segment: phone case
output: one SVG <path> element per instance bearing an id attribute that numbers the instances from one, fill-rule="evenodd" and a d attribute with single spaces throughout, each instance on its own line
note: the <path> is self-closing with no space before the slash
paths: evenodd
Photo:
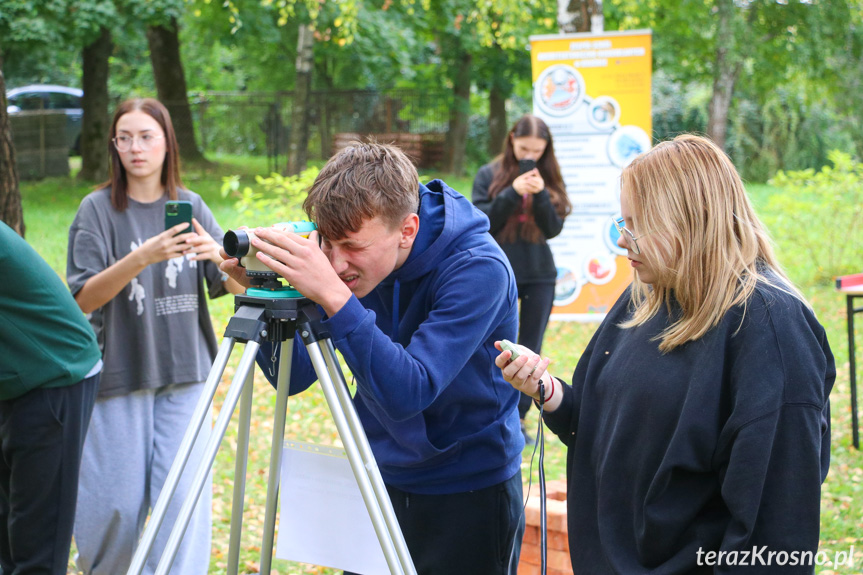
<path id="1" fill-rule="evenodd" d="M 185 201 L 168 201 L 165 205 L 165 230 L 183 222 L 188 223 L 188 227 L 179 233 L 185 233 L 193 231 L 192 220 L 192 206 L 191 202 Z"/>
<path id="2" fill-rule="evenodd" d="M 528 159 L 519 160 L 519 170 L 520 174 L 526 173 L 532 170 L 536 167 L 536 161 Z"/>

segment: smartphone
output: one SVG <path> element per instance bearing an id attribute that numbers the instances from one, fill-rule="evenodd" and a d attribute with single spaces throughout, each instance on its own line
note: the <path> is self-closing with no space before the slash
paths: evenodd
<path id="1" fill-rule="evenodd" d="M 536 167 L 536 161 L 531 159 L 523 159 L 519 161 L 519 170 L 520 174 L 526 173 L 532 170 Z"/>
<path id="2" fill-rule="evenodd" d="M 178 233 L 193 232 L 192 219 L 192 206 L 191 202 L 185 201 L 167 201 L 165 205 L 165 230 L 181 223 L 187 223 L 188 227 Z"/>

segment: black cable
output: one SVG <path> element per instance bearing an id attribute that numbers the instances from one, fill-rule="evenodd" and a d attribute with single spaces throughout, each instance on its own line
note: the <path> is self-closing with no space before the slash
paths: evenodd
<path id="1" fill-rule="evenodd" d="M 540 393 L 539 412 L 539 419 L 540 423 L 538 432 L 539 452 L 538 470 L 540 493 L 540 537 L 541 575 L 546 575 L 547 564 L 547 525 L 546 502 L 546 486 L 544 470 L 544 432 L 542 422 L 542 417 L 544 412 L 545 394 L 545 388 L 544 383 L 540 383 L 539 389 Z"/>
<path id="2" fill-rule="evenodd" d="M 519 519 L 519 527 L 524 521 L 526 530 L 526 506 L 529 499 L 532 486 L 532 472 L 534 460 L 537 454 L 537 449 L 539 449 L 539 460 L 538 458 L 540 485 L 540 491 L 542 499 L 541 508 L 541 521 L 542 525 L 541 544 L 541 551 L 542 561 L 544 564 L 546 555 L 545 514 L 545 491 L 544 468 L 543 464 L 544 456 L 544 436 L 542 415 L 543 411 L 542 405 L 538 405 L 539 416 L 537 433 L 529 464 L 528 474 L 529 480 L 520 518 Z M 512 564 L 515 554 L 515 547 L 518 541 L 514 538 L 509 560 L 507 572 L 512 574 Z M 541 390 L 541 398 L 544 398 L 544 391 Z M 543 568 L 542 575 L 545 575 L 545 568 Z M 540 384 L 541 389 L 544 384 Z M 515 532 L 518 533 L 518 527 Z"/>

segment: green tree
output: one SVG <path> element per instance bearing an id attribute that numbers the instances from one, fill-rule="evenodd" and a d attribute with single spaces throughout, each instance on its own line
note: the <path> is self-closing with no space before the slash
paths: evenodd
<path id="1" fill-rule="evenodd" d="M 8 225 L 23 237 L 25 233 L 25 229 L 17 169 L 15 157 L 15 152 L 11 137 L 11 131 L 8 114 L 6 112 L 7 103 L 5 82 L 2 70 L 2 53 L 0 53 L 0 219 Z"/>
<path id="2" fill-rule="evenodd" d="M 291 60 L 295 52 L 297 40 L 297 26 L 279 24 L 279 12 L 271 5 L 264 6 L 259 0 L 251 0 L 240 3 L 207 2 L 203 0 L 195 0 L 184 13 L 180 24 L 184 63 L 187 72 L 188 88 L 192 91 L 238 91 L 253 92 L 290 90 L 294 85 L 294 67 L 284 64 Z"/>
<path id="3" fill-rule="evenodd" d="M 803 76 L 816 79 L 824 74 L 823 58 L 840 47 L 846 25 L 858 0 L 836 0 L 832 2 L 811 2 L 803 0 L 680 0 L 610 0 L 611 8 L 623 28 L 653 28 L 655 69 L 664 71 L 684 83 L 695 81 L 712 84 L 707 133 L 719 144 L 727 148 L 729 114 L 736 95 L 741 88 L 747 93 L 769 94 L 771 90 L 795 77 Z"/>
<path id="4" fill-rule="evenodd" d="M 68 45 L 76 47 L 69 51 L 76 55 L 81 48 L 81 61 L 83 73 L 81 83 L 84 94 L 82 100 L 83 118 L 79 146 L 83 166 L 78 174 L 79 179 L 90 181 L 106 178 L 108 170 L 108 159 L 105 153 L 105 143 L 109 129 L 108 124 L 109 95 L 108 90 L 108 61 L 113 49 L 113 43 L 110 31 L 121 22 L 113 0 L 93 0 L 79 4 L 74 14 L 74 24 L 71 28 L 71 41 Z"/>
<path id="5" fill-rule="evenodd" d="M 444 58 L 447 80 L 452 90 L 452 103 L 450 111 L 449 127 L 446 137 L 445 171 L 461 175 L 465 169 L 466 144 L 470 111 L 470 97 L 472 78 L 473 53 L 478 50 L 475 33 L 470 24 L 465 25 L 463 13 L 457 15 L 437 31 L 437 41 Z M 433 11 L 447 13 L 437 6 L 429 6 Z"/>
<path id="6" fill-rule="evenodd" d="M 296 65 L 296 80 L 292 110 L 292 128 L 289 141 L 286 175 L 297 175 L 306 168 L 310 118 L 309 109 L 311 105 L 311 90 L 314 65 L 314 30 L 311 24 L 300 24 L 298 34 Z"/>
<path id="7" fill-rule="evenodd" d="M 857 158 L 863 158 L 863 86 L 863 0 L 850 0 L 848 11 L 842 10 L 838 15 L 844 22 L 844 26 L 834 26 L 827 33 L 831 35 L 833 49 L 825 50 L 820 69 L 822 73 L 820 85 L 822 89 L 819 93 L 835 105 L 835 109 L 843 126 L 847 129 L 854 141 Z"/>
<path id="8" fill-rule="evenodd" d="M 601 32 L 604 28 L 604 23 L 602 0 L 557 0 L 558 16 L 558 25 L 561 33 L 573 33 L 594 31 Z"/>
<path id="9" fill-rule="evenodd" d="M 315 64 L 314 49 L 316 36 L 320 36 L 317 29 L 327 17 L 331 17 L 334 34 L 339 40 L 340 45 L 348 44 L 352 42 L 357 20 L 358 1 L 331 2 L 310 0 L 264 0 L 259 5 L 272 9 L 280 28 L 290 24 L 297 26 L 297 38 L 293 102 L 286 174 L 295 175 L 306 169 L 310 116 L 312 111 L 311 94 Z M 225 4 L 230 12 L 230 19 L 233 24 L 232 33 L 242 29 L 244 14 L 248 11 L 255 13 L 257 9 L 244 2 L 228 0 Z M 321 19 L 322 11 L 326 16 Z"/>
<path id="10" fill-rule="evenodd" d="M 77 177 L 82 180 L 93 181 L 107 179 L 109 156 L 105 152 L 105 144 L 110 130 L 109 123 L 109 95 L 108 84 L 110 55 L 113 50 L 113 42 L 109 27 L 102 25 L 96 39 L 84 47 L 82 54 L 82 86 L 84 94 L 82 100 L 83 117 L 80 141 L 80 150 L 82 161 L 82 167 Z"/>
<path id="11" fill-rule="evenodd" d="M 471 17 L 477 21 L 480 38 L 480 46 L 477 52 L 474 78 L 478 87 L 488 93 L 488 135 L 487 154 L 492 157 L 501 152 L 502 143 L 509 127 L 506 111 L 506 101 L 511 98 L 517 87 L 521 88 L 522 93 L 531 93 L 531 61 L 527 50 L 530 35 L 556 32 L 553 6 L 547 3 L 518 0 L 507 1 L 478 4 Z"/>
<path id="12" fill-rule="evenodd" d="M 323 2 L 314 20 L 314 67 L 312 73 L 294 74 L 279 81 L 282 89 L 295 89 L 293 111 L 297 116 L 291 122 L 291 159 L 287 173 L 295 173 L 304 163 L 293 159 L 303 149 L 303 118 L 315 112 L 321 129 L 321 146 L 325 156 L 330 149 L 327 109 L 323 102 L 304 103 L 305 84 L 313 89 L 366 88 L 381 90 L 400 87 L 444 87 L 454 94 L 450 127 L 450 169 L 461 170 L 453 161 L 464 162 L 472 86 L 481 86 L 495 103 L 490 109 L 489 123 L 497 127 L 497 139 L 502 139 L 507 124 L 504 103 L 516 86 L 529 86 L 530 64 L 526 47 L 530 33 L 546 33 L 555 30 L 554 9 L 546 3 L 516 0 L 474 2 L 465 0 L 417 1 L 368 0 L 352 4 Z M 305 3 L 268 4 L 264 6 L 252 1 L 232 1 L 224 8 L 198 1 L 193 11 L 200 23 L 188 25 L 211 28 L 216 17 L 233 27 L 233 40 L 226 40 L 218 24 L 216 35 L 227 45 L 248 47 L 256 52 L 257 60 L 234 54 L 237 59 L 226 63 L 230 74 L 240 69 L 263 69 L 263 77 L 276 77 L 280 68 L 276 63 L 294 59 L 304 51 L 295 48 L 300 39 L 297 31 L 304 22 L 312 22 Z M 199 78 L 214 77 L 212 62 L 219 61 L 222 50 L 210 53 L 205 50 L 193 58 L 196 64 L 212 72 L 191 74 Z M 277 50 L 261 37 L 274 37 L 273 26 L 284 30 Z M 250 75 L 244 72 L 239 79 L 245 88 L 252 88 Z M 254 49 L 247 44 L 244 35 L 254 27 Z M 267 23 L 260 16 L 268 10 L 279 20 Z M 290 71 L 308 69 L 297 63 Z M 283 13 L 282 8 L 292 7 L 293 12 Z"/>
<path id="13" fill-rule="evenodd" d="M 3 62 L 7 55 L 42 49 L 48 46 L 64 45 L 73 35 L 71 27 L 77 19 L 76 14 L 86 14 L 93 3 L 81 2 L 81 6 L 75 6 L 68 0 L 35 0 L 28 2 L 20 2 L 9 0 L 0 0 L 0 94 L 0 178 L 0 218 L 21 235 L 25 235 L 25 229 L 14 149 L 11 137 L 11 129 L 6 108 L 6 87 L 3 72 Z"/>
<path id="14" fill-rule="evenodd" d="M 197 145 L 189 101 L 185 73 L 182 65 L 179 23 L 186 8 L 184 0 L 147 0 L 130 3 L 131 11 L 137 19 L 145 23 L 151 63 L 158 96 L 169 112 L 176 132 L 179 150 L 184 161 L 199 164 L 208 163 Z"/>
<path id="15" fill-rule="evenodd" d="M 500 66 L 502 62 L 512 62 L 513 58 L 530 66 L 526 48 L 530 34 L 553 31 L 554 5 L 527 0 L 423 0 L 420 20 L 424 34 L 435 47 L 443 68 L 442 75 L 447 85 L 452 91 L 451 115 L 447 137 L 447 156 L 444 167 L 446 171 L 457 174 L 464 173 L 472 83 L 475 79 L 488 88 L 491 100 L 489 122 L 500 138 L 500 125 L 507 125 L 502 115 L 501 102 L 511 95 L 516 76 L 524 74 L 522 66 Z"/>

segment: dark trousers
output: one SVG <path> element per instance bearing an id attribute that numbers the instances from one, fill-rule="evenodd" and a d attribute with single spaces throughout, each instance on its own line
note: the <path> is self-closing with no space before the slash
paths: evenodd
<path id="1" fill-rule="evenodd" d="M 38 388 L 12 400 L 0 401 L 0 569 L 3 575 L 66 575 L 74 522 L 81 454 L 86 433 L 98 389 L 99 374 L 71 386 L 45 389 Z"/>
<path id="2" fill-rule="evenodd" d="M 522 515 L 523 505 L 521 472 L 517 472 L 510 480 L 481 490 L 445 495 L 424 495 L 407 493 L 387 485 L 394 510 L 418 575 L 449 575 L 455 573 L 491 575 L 516 575 L 524 527 Z"/>
<path id="3" fill-rule="evenodd" d="M 554 295 L 554 283 L 529 283 L 525 284 L 519 283 L 517 287 L 520 304 L 519 329 L 517 343 L 526 347 L 539 354 L 541 350 L 544 335 L 552 308 Z M 520 419 L 524 419 L 532 404 L 532 399 L 525 394 L 521 394 L 518 407 Z"/>

